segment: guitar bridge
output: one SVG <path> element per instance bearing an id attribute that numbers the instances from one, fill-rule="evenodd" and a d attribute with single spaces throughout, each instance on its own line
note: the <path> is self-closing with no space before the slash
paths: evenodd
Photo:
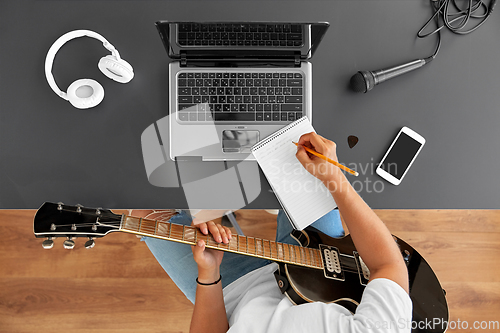
<path id="1" fill-rule="evenodd" d="M 341 267 L 340 260 L 340 254 L 338 248 L 332 246 L 320 244 L 319 247 L 324 269 L 324 274 L 326 278 L 337 280 L 344 281 L 345 279 L 344 273 Z"/>
<path id="2" fill-rule="evenodd" d="M 366 286 L 370 278 L 370 272 L 368 268 L 360 256 L 357 251 L 353 251 L 356 263 L 358 269 L 358 273 L 360 280 L 361 285 Z"/>

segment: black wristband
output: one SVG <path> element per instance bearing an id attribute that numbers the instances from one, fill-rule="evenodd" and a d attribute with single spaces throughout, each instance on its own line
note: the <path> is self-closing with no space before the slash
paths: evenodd
<path id="1" fill-rule="evenodd" d="M 218 284 L 221 280 L 222 278 L 221 274 L 219 278 L 217 281 L 210 283 L 203 283 L 199 282 L 198 278 L 196 278 L 196 282 L 200 285 L 206 286 Z"/>

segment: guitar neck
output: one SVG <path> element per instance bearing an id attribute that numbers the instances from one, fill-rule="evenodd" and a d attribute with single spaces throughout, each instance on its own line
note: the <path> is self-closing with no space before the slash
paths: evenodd
<path id="1" fill-rule="evenodd" d="M 122 215 L 120 226 L 120 231 L 166 240 L 193 245 L 194 245 L 200 240 L 204 240 L 207 248 L 229 252 L 266 259 L 273 261 L 319 269 L 323 269 L 323 264 L 319 250 L 267 240 L 259 238 L 234 235 L 228 244 L 220 243 L 216 242 L 211 235 L 204 235 L 195 226 L 188 226 L 166 222 L 130 216 Z"/>

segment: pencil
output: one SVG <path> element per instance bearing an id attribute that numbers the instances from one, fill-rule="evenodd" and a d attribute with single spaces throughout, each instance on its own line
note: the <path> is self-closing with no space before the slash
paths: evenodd
<path id="1" fill-rule="evenodd" d="M 306 151 L 326 161 L 331 163 L 340 168 L 343 170 L 344 170 L 355 176 L 359 176 L 358 172 L 355 171 L 321 154 L 307 147 L 303 146 L 302 146 Z M 299 144 L 295 142 L 291 141 L 297 146 L 299 146 Z"/>

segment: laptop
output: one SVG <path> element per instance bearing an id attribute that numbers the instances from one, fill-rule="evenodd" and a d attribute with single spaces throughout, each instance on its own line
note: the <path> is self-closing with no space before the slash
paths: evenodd
<path id="1" fill-rule="evenodd" d="M 309 62 L 329 26 L 327 22 L 309 23 L 285 22 L 179 22 L 159 21 L 155 23 L 168 56 L 173 60 L 169 65 L 169 155 L 172 160 L 235 161 L 252 160 L 251 147 L 259 141 L 295 120 L 305 116 L 312 120 L 312 66 Z"/>

